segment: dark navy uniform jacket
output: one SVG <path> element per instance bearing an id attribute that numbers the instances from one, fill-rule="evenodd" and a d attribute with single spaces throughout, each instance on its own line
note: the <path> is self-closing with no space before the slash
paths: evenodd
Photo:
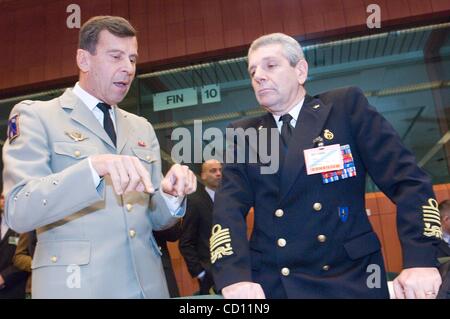
<path id="1" fill-rule="evenodd" d="M 359 88 L 347 88 L 327 92 L 314 97 L 306 96 L 302 107 L 280 171 L 275 174 L 261 175 L 261 163 L 225 163 L 222 184 L 216 195 L 211 242 L 211 256 L 215 281 L 218 289 L 237 282 L 252 281 L 261 284 L 267 298 L 385 298 L 389 297 L 380 243 L 368 219 L 365 208 L 365 194 L 366 172 L 370 175 L 379 188 L 397 205 L 397 224 L 403 251 L 403 267 L 437 267 L 435 246 L 442 235 L 439 220 L 439 213 L 429 177 L 416 164 L 413 154 L 405 148 L 393 127 L 370 105 Z M 338 144 L 350 146 L 357 175 L 330 183 L 323 183 L 322 174 L 307 175 L 303 151 L 317 146 L 312 141 L 320 136 L 326 145 Z M 240 120 L 231 124 L 231 128 L 277 128 L 272 114 L 268 113 L 260 117 Z M 247 240 L 245 218 L 250 207 L 254 207 L 254 228 L 250 241 Z M 345 219 L 339 212 L 339 207 L 348 213 Z M 332 134 L 324 136 L 324 131 Z"/>

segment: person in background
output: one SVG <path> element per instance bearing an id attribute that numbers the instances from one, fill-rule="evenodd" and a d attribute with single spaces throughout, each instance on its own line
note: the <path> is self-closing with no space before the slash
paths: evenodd
<path id="1" fill-rule="evenodd" d="M 199 293 L 203 295 L 211 293 L 211 289 L 214 285 L 211 269 L 209 242 L 212 224 L 212 216 L 215 194 L 222 178 L 222 164 L 216 160 L 213 159 L 205 161 L 202 165 L 201 174 L 201 180 L 205 187 L 198 187 L 197 191 L 188 197 L 187 208 L 186 214 L 183 220 L 183 228 L 179 244 L 179 249 L 185 260 L 190 274 L 193 278 L 197 278 L 199 285 Z"/>

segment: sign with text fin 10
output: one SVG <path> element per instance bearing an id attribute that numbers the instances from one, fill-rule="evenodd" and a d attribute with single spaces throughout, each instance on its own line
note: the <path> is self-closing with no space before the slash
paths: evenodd
<path id="1" fill-rule="evenodd" d="M 219 102 L 221 101 L 221 98 L 220 89 L 219 85 L 214 84 L 212 85 L 202 86 L 201 91 L 201 96 L 203 105 L 204 104 Z"/>
<path id="2" fill-rule="evenodd" d="M 197 88 L 186 88 L 188 89 L 183 89 L 164 92 L 158 93 L 153 95 L 153 99 L 154 111 L 160 111 L 190 106 L 198 104 L 197 92 Z"/>

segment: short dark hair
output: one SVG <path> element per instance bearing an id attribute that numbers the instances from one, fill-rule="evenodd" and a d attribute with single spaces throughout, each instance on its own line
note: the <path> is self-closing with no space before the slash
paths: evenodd
<path id="1" fill-rule="evenodd" d="M 441 217 L 445 216 L 446 215 L 450 216 L 450 200 L 448 199 L 440 202 L 438 207 L 440 212 Z"/>
<path id="2" fill-rule="evenodd" d="M 86 22 L 83 25 L 80 30 L 79 37 L 79 48 L 85 50 L 89 51 L 91 54 L 95 54 L 99 35 L 101 31 L 106 30 L 112 34 L 118 37 L 134 37 L 137 33 L 133 26 L 125 19 L 121 17 L 115 16 L 98 16 L 91 18 Z"/>

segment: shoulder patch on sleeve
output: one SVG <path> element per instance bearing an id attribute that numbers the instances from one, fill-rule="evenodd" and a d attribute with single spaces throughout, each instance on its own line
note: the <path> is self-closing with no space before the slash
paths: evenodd
<path id="1" fill-rule="evenodd" d="M 8 126 L 7 133 L 9 141 L 10 144 L 15 138 L 16 138 L 20 135 L 19 122 L 19 113 L 15 113 L 17 114 L 13 114 L 8 121 Z"/>

